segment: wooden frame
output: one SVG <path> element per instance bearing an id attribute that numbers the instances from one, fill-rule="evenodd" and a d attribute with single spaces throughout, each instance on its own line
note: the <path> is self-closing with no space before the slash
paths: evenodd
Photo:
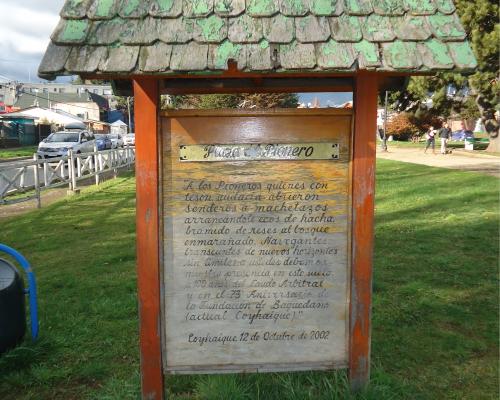
<path id="1" fill-rule="evenodd" d="M 350 347 L 349 376 L 352 390 L 358 390 L 362 388 L 369 382 L 370 366 L 372 281 L 374 217 L 375 165 L 376 150 L 375 145 L 377 110 L 377 78 L 375 74 L 366 73 L 357 75 L 354 96 L 354 129 L 353 166 L 352 243 L 350 325 Z"/>
<path id="2" fill-rule="evenodd" d="M 161 354 L 160 306 L 160 260 L 159 237 L 159 192 L 160 174 L 158 151 L 160 138 L 158 130 L 159 93 L 158 80 L 134 80 L 135 106 L 135 124 L 139 139 L 136 143 L 136 180 L 137 184 L 136 225 L 137 239 L 136 243 L 140 329 L 141 381 L 143 399 L 159 400 L 164 398 L 164 390 Z"/>
<path id="3" fill-rule="evenodd" d="M 154 400 L 164 400 L 164 380 L 162 367 L 161 336 L 161 281 L 159 237 L 160 231 L 159 211 L 160 165 L 158 150 L 160 146 L 159 123 L 159 107 L 160 79 L 151 77 L 134 79 L 136 139 L 137 220 L 137 261 L 140 326 L 141 374 L 142 393 L 143 399 Z M 375 142 L 377 99 L 377 75 L 373 73 L 360 73 L 355 76 L 354 99 L 354 131 L 352 181 L 352 242 L 349 365 L 349 374 L 352 390 L 358 390 L 366 386 L 369 380 L 370 364 L 371 304 L 375 171 Z"/>

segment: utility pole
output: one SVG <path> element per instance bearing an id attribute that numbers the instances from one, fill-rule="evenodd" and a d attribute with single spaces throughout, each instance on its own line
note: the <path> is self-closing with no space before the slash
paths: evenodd
<path id="1" fill-rule="evenodd" d="M 128 114 L 128 128 L 130 134 L 132 131 L 131 113 L 130 104 L 130 98 L 131 97 L 127 96 L 127 100 Z"/>
<path id="2" fill-rule="evenodd" d="M 384 115 L 384 127 L 383 132 L 382 147 L 382 151 L 386 152 L 387 150 L 387 119 L 388 99 L 388 91 L 385 91 L 385 96 Z"/>

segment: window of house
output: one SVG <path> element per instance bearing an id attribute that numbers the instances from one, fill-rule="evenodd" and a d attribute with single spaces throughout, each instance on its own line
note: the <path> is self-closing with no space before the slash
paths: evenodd
<path id="1" fill-rule="evenodd" d="M 93 93 L 95 94 L 98 94 L 98 89 L 93 89 Z"/>
<path id="2" fill-rule="evenodd" d="M 104 95 L 111 95 L 112 93 L 113 92 L 109 89 L 104 89 L 103 92 Z"/>
<path id="3" fill-rule="evenodd" d="M 59 88 L 59 93 L 64 93 L 65 91 L 65 89 L 63 88 Z"/>
<path id="4" fill-rule="evenodd" d="M 46 88 L 41 89 L 43 90 L 43 93 L 48 94 L 48 89 Z"/>

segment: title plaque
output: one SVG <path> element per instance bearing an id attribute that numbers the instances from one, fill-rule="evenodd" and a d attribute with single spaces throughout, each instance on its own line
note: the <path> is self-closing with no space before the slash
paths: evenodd
<path id="1" fill-rule="evenodd" d="M 280 144 L 279 130 L 284 122 L 276 121 L 276 134 L 270 129 L 263 134 L 269 141 L 235 143 L 230 136 L 235 120 L 227 121 L 227 136 L 212 137 L 204 133 L 205 121 L 186 119 L 170 122 L 172 132 L 164 144 L 163 196 L 164 256 L 164 321 L 165 371 L 175 373 L 230 371 L 283 371 L 345 367 L 347 360 L 350 198 L 349 171 L 349 116 L 340 121 L 318 117 L 316 130 L 308 143 L 306 134 L 286 138 L 288 143 Z M 199 137 L 211 138 L 215 142 L 232 144 L 201 144 Z M 216 123 L 226 124 L 221 117 Z"/>
<path id="2" fill-rule="evenodd" d="M 179 149 L 180 151 L 180 161 L 186 162 L 213 161 L 232 161 L 271 160 L 339 160 L 339 143 L 295 143 L 293 144 L 224 144 L 194 145 L 181 145 Z"/>

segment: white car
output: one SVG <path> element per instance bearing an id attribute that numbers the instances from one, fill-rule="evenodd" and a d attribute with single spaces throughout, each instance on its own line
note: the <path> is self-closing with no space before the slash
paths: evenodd
<path id="1" fill-rule="evenodd" d="M 38 157 L 43 158 L 61 157 L 67 155 L 68 150 L 72 149 L 74 153 L 85 153 L 94 151 L 95 141 L 94 135 L 90 132 L 86 131 L 62 131 L 53 133 L 43 140 L 39 145 L 37 153 Z"/>
<path id="2" fill-rule="evenodd" d="M 118 133 L 112 133 L 114 134 L 109 134 L 109 138 L 111 139 L 112 145 L 111 149 L 119 148 L 123 147 L 124 143 L 124 141 L 122 135 Z"/>
<path id="3" fill-rule="evenodd" d="M 129 133 L 125 135 L 124 136 L 124 145 L 135 146 L 135 133 Z"/>

